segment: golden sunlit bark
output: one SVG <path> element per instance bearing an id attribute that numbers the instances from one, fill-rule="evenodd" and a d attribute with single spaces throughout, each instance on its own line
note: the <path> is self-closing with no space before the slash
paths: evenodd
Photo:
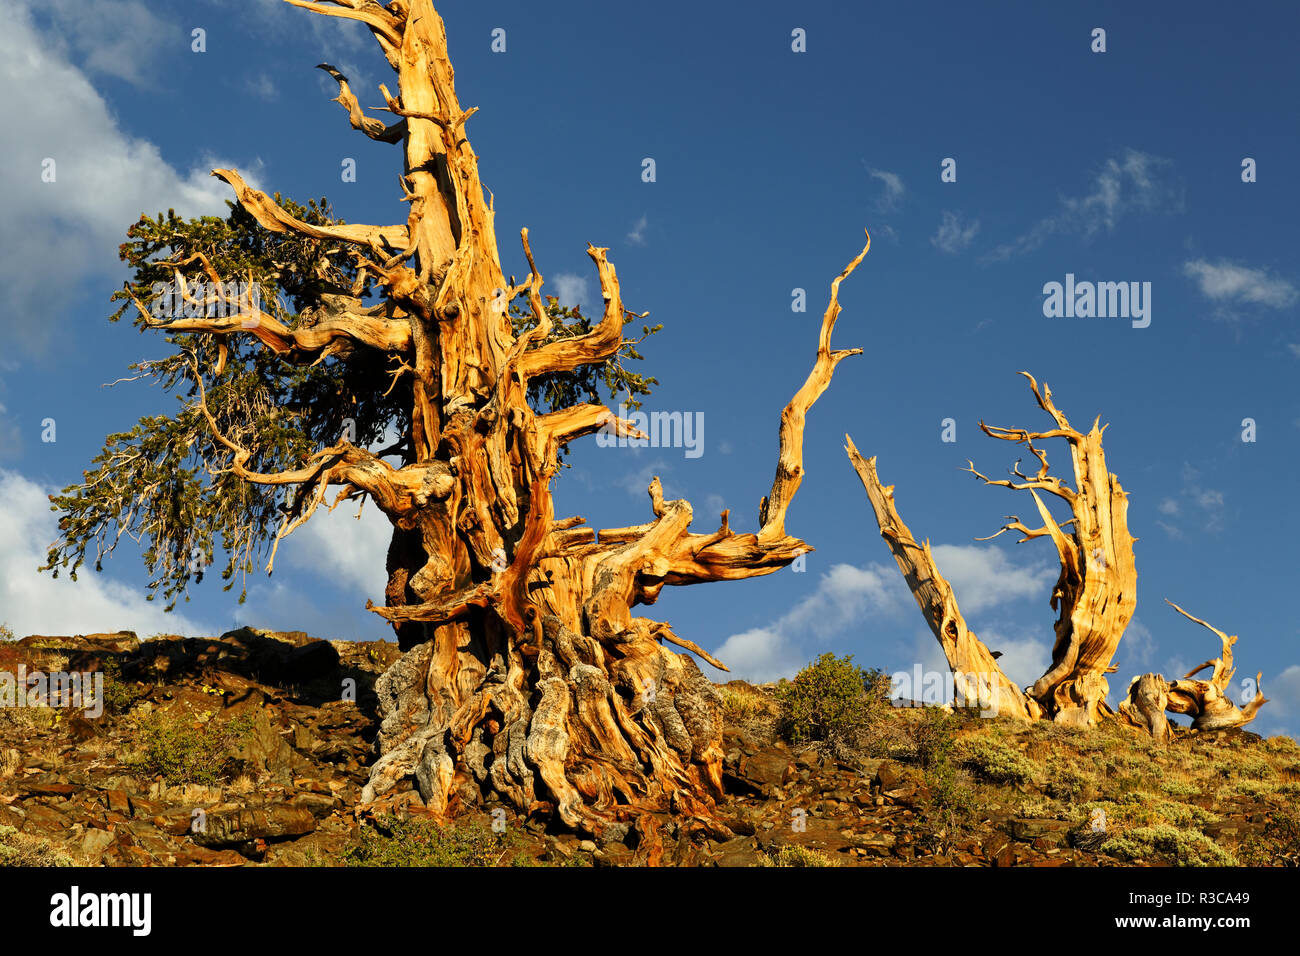
<path id="1" fill-rule="evenodd" d="M 1117 669 L 1112 661 L 1136 606 L 1136 571 L 1132 537 L 1127 524 L 1128 498 L 1115 475 L 1107 469 L 1099 417 L 1086 434 L 1074 428 L 1053 402 L 1051 390 L 1024 372 L 1039 407 L 1051 417 L 1056 427 L 1042 431 L 979 425 L 988 436 L 1022 444 L 1040 465 L 1032 475 L 1021 472 L 1018 460 L 1008 479 L 989 479 L 968 462 L 967 470 L 984 483 L 1030 492 L 1043 525 L 1033 529 L 1014 516 L 991 538 L 1010 530 L 1022 535 L 1020 542 L 1048 536 L 1055 546 L 1061 569 L 1049 601 L 1057 616 L 1051 666 L 1033 685 L 1021 691 L 1005 677 L 992 655 L 967 626 L 950 587 L 935 564 L 928 542 L 918 545 L 894 506 L 893 486 L 881 486 L 873 459 L 864 460 L 850 439 L 846 448 L 870 499 L 880 528 L 913 594 L 945 652 L 964 705 L 979 703 L 983 711 L 1023 718 L 1046 718 L 1068 726 L 1090 727 L 1117 714 L 1107 703 L 1108 676 Z M 1165 711 L 1192 715 L 1197 731 L 1242 725 L 1252 719 L 1264 699 L 1257 696 L 1241 709 L 1225 696 L 1232 671 L 1232 639 L 1174 605 L 1181 613 L 1213 630 L 1222 640 L 1223 654 L 1175 682 L 1150 673 L 1134 679 L 1117 715 L 1121 721 L 1164 741 L 1170 734 Z M 1046 452 L 1034 443 L 1058 437 L 1070 445 L 1074 485 L 1050 474 Z M 1046 504 L 1044 494 L 1066 504 L 1072 516 L 1059 522 Z M 1194 680 L 1195 674 L 1211 666 L 1211 680 Z"/>
<path id="2" fill-rule="evenodd" d="M 384 603 L 370 609 L 392 623 L 404 654 L 379 681 L 379 753 L 362 800 L 381 807 L 399 781 L 412 777 L 427 807 L 440 815 L 499 798 L 523 813 L 555 813 L 567 826 L 605 838 L 646 826 L 646 813 L 669 811 L 715 835 L 727 832 L 713 814 L 722 792 L 722 702 L 689 654 L 725 666 L 662 623 L 632 614 L 633 606 L 654 603 L 663 587 L 770 574 L 811 549 L 785 531 L 786 512 L 803 476 L 802 438 L 806 413 L 829 384 L 837 363 L 861 350 L 831 350 L 840 283 L 863 259 L 871 240 L 832 283 L 812 370 L 781 415 L 777 470 L 755 534 L 735 532 L 724 511 L 718 530 L 694 534 L 691 504 L 665 498 L 657 477 L 649 485 L 650 519 L 639 525 L 595 532 L 578 516 L 556 518 L 551 486 L 564 444 L 603 429 L 622 435 L 640 435 L 601 404 L 579 404 L 538 415 L 527 401 L 530 380 L 604 362 L 621 352 L 627 311 L 606 248 L 587 247 L 601 287 L 604 314 L 586 335 L 554 338 L 526 229 L 521 238 L 530 273 L 519 286 L 503 278 L 493 222 L 464 125 L 472 114 L 457 103 L 443 22 L 429 0 L 290 2 L 315 13 L 358 20 L 368 25 L 397 74 L 397 95 L 380 87 L 392 125 L 366 115 L 344 76 L 325 63 L 353 129 L 404 150 L 402 189 L 410 214 L 402 226 L 310 226 L 229 170 L 216 171 L 263 228 L 341 243 L 382 295 L 380 307 L 336 294 L 308 326 L 291 330 L 257 310 L 238 318 L 152 323 L 178 331 L 253 337 L 291 362 L 316 362 L 340 348 L 379 349 L 414 386 L 404 460 L 396 465 L 342 440 L 291 471 L 261 475 L 248 469 L 251 453 L 223 434 L 200 394 L 207 420 L 245 481 L 298 487 L 282 536 L 308 519 L 332 487 L 340 498 L 370 497 L 394 525 Z M 536 324 L 516 338 L 507 306 L 524 296 Z"/>

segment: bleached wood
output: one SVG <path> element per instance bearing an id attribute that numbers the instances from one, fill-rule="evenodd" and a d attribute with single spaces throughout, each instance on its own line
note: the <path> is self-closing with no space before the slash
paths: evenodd
<path id="1" fill-rule="evenodd" d="M 604 428 L 624 437 L 644 437 L 602 405 L 589 402 L 536 415 L 527 402 L 529 380 L 603 362 L 619 353 L 629 316 L 607 248 L 588 246 L 604 300 L 601 320 L 582 337 L 554 336 L 527 230 L 520 234 L 530 273 L 519 286 L 502 275 L 491 200 L 486 198 L 465 123 L 477 111 L 458 104 L 443 22 L 429 0 L 289 2 L 296 7 L 367 24 L 397 75 L 397 95 L 379 87 L 391 125 L 366 115 L 345 76 L 325 64 L 354 129 L 403 150 L 401 190 L 410 212 L 404 226 L 308 225 L 230 170 L 216 171 L 263 228 L 337 242 L 378 289 L 382 308 L 335 296 L 329 311 L 292 330 L 263 313 L 235 326 L 225 320 L 183 320 L 166 328 L 216 336 L 250 334 L 290 361 L 320 361 L 342 347 L 386 351 L 392 366 L 376 390 L 390 392 L 399 380 L 412 385 L 410 423 L 397 464 L 343 441 L 321 451 L 297 468 L 270 475 L 251 471 L 252 452 L 221 433 L 201 391 L 199 403 L 216 438 L 234 453 L 234 471 L 246 481 L 297 487 L 282 536 L 310 518 L 332 488 L 343 498 L 370 497 L 394 524 L 383 605 L 367 605 L 393 625 L 404 655 L 379 681 L 382 723 L 365 801 L 379 808 L 403 778 L 412 778 L 430 810 L 445 815 L 495 794 L 523 813 L 554 811 L 566 825 L 598 836 L 636 826 L 654 859 L 655 828 L 646 814 L 673 811 L 687 828 L 727 836 L 715 810 L 722 793 L 721 699 L 687 651 L 721 669 L 726 665 L 665 624 L 631 613 L 635 605 L 653 605 L 663 587 L 771 574 L 812 548 L 785 532 L 785 514 L 803 476 L 803 431 L 807 412 L 829 384 L 837 363 L 860 350 L 831 350 L 840 284 L 864 258 L 871 240 L 832 283 L 812 370 L 781 415 L 776 476 L 757 533 L 736 533 L 725 512 L 717 530 L 693 534 L 690 502 L 665 498 L 657 477 L 649 485 L 650 520 L 621 529 L 591 530 L 577 517 L 556 517 L 552 489 L 562 446 Z M 517 337 L 501 303 L 526 294 L 535 327 Z"/>

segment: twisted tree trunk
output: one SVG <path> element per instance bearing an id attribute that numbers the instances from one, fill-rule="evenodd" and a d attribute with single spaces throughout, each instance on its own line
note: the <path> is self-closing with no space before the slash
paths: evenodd
<path id="1" fill-rule="evenodd" d="M 1203 731 L 1219 730 L 1243 726 L 1254 719 L 1260 707 L 1267 702 L 1261 691 L 1262 672 L 1257 673 L 1254 686 L 1244 707 L 1238 707 L 1227 695 L 1228 686 L 1235 672 L 1232 649 L 1238 638 L 1227 634 L 1166 600 L 1180 614 L 1212 631 L 1221 640 L 1221 654 L 1193 669 L 1183 679 L 1169 680 L 1157 674 L 1146 674 L 1133 679 L 1125 699 L 1119 706 L 1119 716 L 1122 722 L 1147 731 L 1156 739 L 1167 740 L 1171 733 L 1164 711 L 1192 716 L 1192 729 Z M 1196 675 L 1208 667 L 1212 670 L 1210 680 L 1197 679 Z"/>
<path id="2" fill-rule="evenodd" d="M 1128 498 L 1115 475 L 1109 472 L 1102 446 L 1103 427 L 1098 416 L 1087 434 L 1077 431 L 1053 404 L 1050 390 L 1025 373 L 1038 404 L 1055 422 L 1057 428 L 1040 432 L 979 425 L 988 436 L 1022 444 L 1037 458 L 1040 468 L 1032 477 L 1013 467 L 1013 479 L 990 480 L 968 463 L 968 470 L 985 483 L 1030 491 L 1044 526 L 1030 530 L 1014 516 L 995 536 L 1010 529 L 1022 533 L 1021 542 L 1044 536 L 1052 538 L 1062 568 L 1049 603 L 1058 612 L 1051 666 L 1027 692 L 1055 722 L 1075 726 L 1093 726 L 1100 717 L 1113 713 L 1106 701 L 1109 689 L 1105 676 L 1117 670 L 1111 662 L 1136 605 L 1136 572 L 1132 537 L 1127 526 Z M 1069 443 L 1074 477 L 1074 488 L 1050 474 L 1046 454 L 1032 442 L 1061 437 Z M 1072 517 L 1059 525 L 1039 495 L 1040 490 L 1061 500 L 1070 508 Z M 1072 526 L 1068 535 L 1062 527 Z"/>
<path id="3" fill-rule="evenodd" d="M 606 248 L 589 247 L 605 307 L 599 324 L 580 337 L 554 336 L 526 229 L 521 234 L 530 274 L 517 286 L 502 276 L 492 217 L 464 126 L 473 113 L 457 103 L 443 23 L 428 0 L 396 0 L 382 7 L 368 0 L 287 1 L 317 13 L 359 20 L 369 27 L 398 76 L 398 95 L 380 87 L 395 124 L 365 116 L 345 77 L 327 65 L 352 126 L 374 140 L 400 145 L 405 155 L 402 186 L 410 211 L 405 226 L 311 225 L 296 218 L 230 170 L 216 170 L 263 228 L 340 242 L 384 295 L 381 307 L 362 306 L 359 293 L 331 296 L 327 313 L 293 330 L 257 310 L 239 319 L 193 319 L 167 327 L 217 335 L 250 334 L 291 361 L 317 361 L 347 348 L 379 348 L 394 361 L 393 382 L 407 375 L 414 387 L 403 441 L 379 455 L 341 440 L 292 472 L 259 475 L 246 468 L 252 453 L 223 435 L 200 395 L 212 431 L 233 454 L 233 471 L 247 481 L 298 487 L 282 536 L 307 520 L 332 486 L 341 498 L 370 497 L 393 523 L 384 607 L 368 606 L 393 624 L 404 654 L 380 680 L 380 752 L 362 800 L 379 805 L 399 781 L 412 776 L 429 809 L 443 815 L 497 796 L 523 813 L 554 812 L 572 829 L 617 838 L 653 811 L 672 811 L 717 834 L 726 832 L 712 817 L 723 787 L 720 698 L 689 656 L 669 649 L 674 644 L 723 667 L 665 624 L 631 614 L 635 604 L 653 604 L 664 586 L 752 577 L 776 571 L 811 549 L 785 532 L 785 513 L 803 477 L 802 438 L 805 414 L 826 388 L 839 361 L 862 350 L 831 350 L 839 284 L 863 260 L 871 241 L 832 283 L 812 372 L 781 415 L 777 471 L 756 533 L 735 533 L 724 511 L 717 531 L 691 533 L 692 507 L 684 500 L 665 500 L 657 477 L 649 486 L 649 521 L 596 533 L 577 516 L 556 519 L 551 486 L 562 446 L 599 430 L 644 438 L 600 404 L 580 404 L 537 415 L 527 401 L 529 381 L 604 362 L 622 350 L 626 312 Z M 525 296 L 536 325 L 516 337 L 507 313 L 511 300 Z"/>

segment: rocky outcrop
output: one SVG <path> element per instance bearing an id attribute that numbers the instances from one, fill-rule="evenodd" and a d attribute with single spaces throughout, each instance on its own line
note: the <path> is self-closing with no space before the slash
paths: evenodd
<path id="1" fill-rule="evenodd" d="M 84 671 L 104 675 L 105 712 L 97 718 L 73 709 L 0 707 L 0 832 L 47 840 L 53 851 L 82 864 L 112 866 L 329 865 L 358 840 L 358 827 L 383 814 L 429 817 L 411 773 L 393 762 L 391 785 L 378 801 L 365 801 L 380 736 L 428 715 L 393 711 L 381 727 L 379 698 L 420 675 L 388 667 L 400 656 L 395 644 L 318 641 L 302 634 L 243 628 L 215 638 L 158 637 L 141 642 L 133 633 L 31 638 L 0 644 L 0 671 Z M 782 741 L 763 721 L 743 720 L 724 729 L 722 829 L 706 840 L 669 814 L 648 815 L 633 827 L 610 828 L 596 840 L 558 831 L 544 809 L 524 820 L 498 805 L 469 818 L 483 826 L 502 821 L 518 839 L 516 849 L 535 861 L 553 864 L 752 866 L 780 857 L 786 848 L 812 851 L 841 865 L 1052 866 L 1119 862 L 1100 851 L 1107 838 L 1088 827 L 1025 814 L 1025 798 L 1048 796 L 1031 784 L 980 791 L 981 804 L 958 823 L 938 779 L 899 753 L 892 759 L 840 756 Z M 1249 842 L 1269 825 L 1272 807 L 1242 800 L 1206 817 L 1205 834 L 1227 846 Z M 1059 744 L 1027 738 L 1014 746 L 1037 761 L 1055 757 Z M 1225 730 L 1220 745 L 1234 753 L 1259 745 L 1253 734 Z M 1211 737 L 1195 745 L 1214 753 Z"/>

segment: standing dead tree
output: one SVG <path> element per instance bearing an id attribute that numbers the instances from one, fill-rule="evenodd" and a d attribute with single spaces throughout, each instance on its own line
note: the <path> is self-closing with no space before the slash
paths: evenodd
<path id="1" fill-rule="evenodd" d="M 1003 673 L 986 646 L 968 628 L 949 585 L 936 567 L 928 542 L 918 545 L 894 506 L 893 487 L 880 484 L 874 459 L 864 460 L 850 439 L 845 447 L 870 499 L 881 531 L 921 609 L 944 650 L 965 704 L 977 702 L 985 711 L 1027 719 L 1045 718 L 1067 726 L 1088 727 L 1117 714 L 1109 705 L 1107 676 L 1117 670 L 1112 661 L 1136 606 L 1136 572 L 1132 537 L 1127 524 L 1128 497 L 1115 475 L 1109 472 L 1102 444 L 1104 429 L 1098 417 L 1086 434 L 1073 427 L 1052 401 L 1052 391 L 1025 372 L 1038 406 L 1051 417 L 1055 427 L 1042 431 L 990 426 L 981 421 L 980 429 L 990 437 L 1023 445 L 1039 464 L 1034 473 L 1024 473 L 1018 460 L 1007 479 L 990 479 L 968 462 L 967 470 L 984 483 L 1029 492 L 1043 524 L 1030 528 L 1014 515 L 987 541 L 1009 530 L 1021 534 L 1020 543 L 1047 536 L 1054 543 L 1061 569 L 1050 596 L 1050 606 L 1057 614 L 1051 666 L 1033 685 L 1020 691 Z M 1231 640 L 1216 630 L 1223 640 L 1223 657 L 1203 665 L 1183 680 L 1168 682 L 1156 674 L 1135 678 L 1119 717 L 1163 739 L 1168 733 L 1165 711 L 1194 715 L 1196 729 L 1217 729 L 1247 723 L 1264 700 L 1257 698 L 1240 710 L 1224 694 L 1232 673 Z M 1051 474 L 1046 453 L 1038 444 L 1049 439 L 1065 439 L 1071 452 L 1073 485 Z M 1071 517 L 1058 521 L 1044 500 L 1044 495 L 1067 505 Z M 1197 671 L 1213 666 L 1210 681 L 1190 680 Z"/>

